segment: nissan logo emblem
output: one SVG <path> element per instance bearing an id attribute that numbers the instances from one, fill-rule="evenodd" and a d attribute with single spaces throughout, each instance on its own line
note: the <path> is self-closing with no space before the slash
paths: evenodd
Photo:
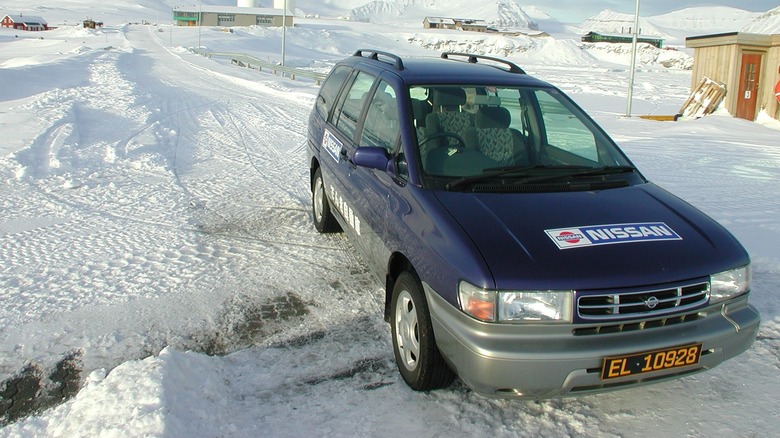
<path id="1" fill-rule="evenodd" d="M 647 298 L 644 302 L 645 307 L 649 309 L 653 309 L 658 305 L 659 301 L 657 297 L 653 296 Z"/>

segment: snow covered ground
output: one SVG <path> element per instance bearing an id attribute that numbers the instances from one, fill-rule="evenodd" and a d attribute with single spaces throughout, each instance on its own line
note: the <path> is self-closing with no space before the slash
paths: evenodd
<path id="1" fill-rule="evenodd" d="M 3 419 L 18 420 L 0 429 L 0 436 L 412 436 L 772 436 L 780 426 L 780 300 L 775 296 L 780 285 L 780 123 L 762 116 L 761 123 L 746 122 L 721 113 L 699 120 L 668 123 L 625 117 L 628 70 L 623 58 L 571 58 L 576 44 L 553 38 L 531 51 L 506 52 L 530 72 L 563 88 L 599 121 L 648 177 L 705 211 L 730 229 L 746 246 L 754 259 L 753 303 L 762 313 L 762 327 L 754 348 L 716 369 L 681 380 L 603 395 L 538 402 L 491 400 L 478 397 L 458 382 L 448 389 L 421 395 L 406 388 L 394 367 L 388 325 L 382 321 L 382 285 L 372 277 L 341 235 L 319 236 L 311 225 L 305 149 L 306 122 L 317 87 L 307 81 L 293 81 L 197 56 L 186 50 L 201 41 L 207 49 L 250 53 L 263 59 L 279 59 L 280 29 L 194 29 L 122 24 L 118 21 L 94 32 L 69 25 L 41 34 L 0 30 L 0 132 L 0 300 L 0 408 L 8 409 L 9 398 L 18 404 Z M 299 26 L 287 30 L 287 64 L 321 70 L 360 47 L 377 47 L 405 55 L 437 55 L 428 43 L 440 37 L 477 47 L 462 35 L 424 33 L 417 24 L 392 27 L 322 19 L 298 19 Z M 691 72 L 647 63 L 637 71 L 633 114 L 675 114 L 690 92 Z M 18 419 L 10 414 L 26 406 L 52 408 Z"/>

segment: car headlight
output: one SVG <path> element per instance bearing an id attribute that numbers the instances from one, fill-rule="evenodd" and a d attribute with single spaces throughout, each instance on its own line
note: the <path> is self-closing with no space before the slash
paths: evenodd
<path id="1" fill-rule="evenodd" d="M 751 273 L 750 264 L 742 267 L 726 271 L 712 275 L 710 281 L 711 285 L 710 296 L 710 301 L 714 303 L 728 299 L 749 292 L 751 279 Z"/>
<path id="2" fill-rule="evenodd" d="M 461 282 L 459 288 L 459 296 L 461 308 L 465 313 L 479 320 L 489 322 L 546 323 L 568 323 L 572 322 L 573 304 L 573 291 L 497 291 L 481 289 L 466 282 Z"/>

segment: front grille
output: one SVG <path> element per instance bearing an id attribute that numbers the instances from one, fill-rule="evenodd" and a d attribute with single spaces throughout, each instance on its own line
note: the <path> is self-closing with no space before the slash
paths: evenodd
<path id="1" fill-rule="evenodd" d="M 709 297 L 709 282 L 701 282 L 682 286 L 636 291 L 615 291 L 591 293 L 585 293 L 577 297 L 577 314 L 581 320 L 598 321 L 613 320 L 640 317 L 652 317 L 685 311 L 705 304 Z"/>
<path id="2" fill-rule="evenodd" d="M 608 334 L 619 333 L 664 327 L 693 322 L 699 320 L 706 316 L 698 312 L 678 315 L 672 315 L 657 319 L 649 319 L 639 322 L 631 321 L 624 323 L 609 321 L 605 324 L 591 325 L 575 329 L 571 332 L 575 336 L 586 336 Z"/>

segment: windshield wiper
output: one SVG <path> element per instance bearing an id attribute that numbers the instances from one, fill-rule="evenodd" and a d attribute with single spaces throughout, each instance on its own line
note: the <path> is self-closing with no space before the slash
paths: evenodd
<path id="1" fill-rule="evenodd" d="M 482 174 L 461 177 L 452 181 L 445 186 L 446 190 L 450 191 L 462 186 L 476 183 L 487 179 L 514 174 L 518 177 L 527 177 L 529 172 L 542 169 L 550 169 L 548 166 L 537 165 L 535 166 L 515 166 L 492 168 L 485 169 Z"/>
<path id="2" fill-rule="evenodd" d="M 524 184 L 558 179 L 564 177 L 597 176 L 630 172 L 636 169 L 630 166 L 608 166 L 595 168 L 587 166 L 558 165 L 554 166 L 544 165 L 536 165 L 534 166 L 516 166 L 493 168 L 486 169 L 482 174 L 461 177 L 449 183 L 445 186 L 446 190 L 451 191 L 463 186 L 480 182 L 491 178 L 502 177 L 525 178 L 516 184 Z M 551 171 L 555 174 L 544 174 L 540 175 L 540 171 Z"/>
<path id="3" fill-rule="evenodd" d="M 534 177 L 530 177 L 522 181 L 518 182 L 518 184 L 522 184 L 537 183 L 547 181 L 551 181 L 564 178 L 574 178 L 585 177 L 604 176 L 611 175 L 634 172 L 636 168 L 632 166 L 602 166 L 604 167 L 590 168 L 584 170 L 580 169 L 573 172 L 568 172 L 549 175 L 542 175 Z"/>

